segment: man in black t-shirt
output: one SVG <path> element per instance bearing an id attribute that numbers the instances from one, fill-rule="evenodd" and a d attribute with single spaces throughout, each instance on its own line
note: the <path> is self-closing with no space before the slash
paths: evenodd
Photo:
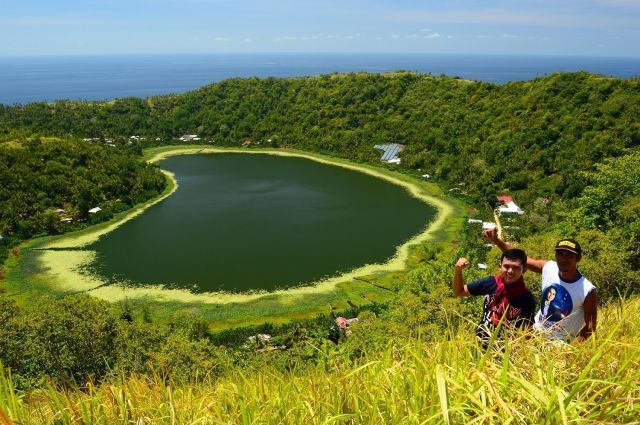
<path id="1" fill-rule="evenodd" d="M 476 332 L 481 339 L 485 340 L 490 336 L 492 331 L 504 317 L 503 326 L 508 327 L 529 327 L 533 322 L 535 308 L 534 299 L 531 293 L 526 287 L 522 276 L 526 269 L 526 263 L 527 257 L 525 252 L 519 249 L 510 249 L 503 252 L 500 265 L 501 274 L 484 278 L 465 284 L 463 279 L 462 270 L 468 267 L 470 262 L 465 258 L 460 258 L 457 262 L 452 287 L 453 291 L 456 296 L 484 295 L 483 315 Z"/>

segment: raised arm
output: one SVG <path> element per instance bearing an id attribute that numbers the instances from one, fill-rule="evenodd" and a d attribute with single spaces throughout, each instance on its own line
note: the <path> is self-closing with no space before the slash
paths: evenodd
<path id="1" fill-rule="evenodd" d="M 482 235 L 485 239 L 492 243 L 499 248 L 503 252 L 507 250 L 513 248 L 511 244 L 499 238 L 497 232 L 497 228 L 493 228 L 491 229 L 483 230 Z M 537 273 L 542 273 L 543 266 L 550 260 L 537 259 L 527 256 L 527 269 Z"/>
<path id="2" fill-rule="evenodd" d="M 471 295 L 468 290 L 467 286 L 464 282 L 462 272 L 462 270 L 468 267 L 470 262 L 465 258 L 460 258 L 456 263 L 455 268 L 454 277 L 452 285 L 452 290 L 456 296 L 466 297 Z"/>

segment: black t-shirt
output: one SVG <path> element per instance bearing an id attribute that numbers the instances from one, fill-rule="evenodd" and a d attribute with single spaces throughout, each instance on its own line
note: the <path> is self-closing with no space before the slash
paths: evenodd
<path id="1" fill-rule="evenodd" d="M 502 317 L 503 312 L 500 308 L 500 300 L 494 303 L 492 301 L 497 288 L 497 283 L 494 276 L 488 276 L 488 277 L 477 280 L 467 284 L 467 288 L 470 294 L 475 296 L 484 295 L 483 314 L 477 332 L 484 334 L 495 326 L 495 317 Z M 518 296 L 508 298 L 508 305 L 505 320 L 508 326 L 522 327 L 533 323 L 535 311 L 535 304 L 533 296 L 529 290 Z"/>

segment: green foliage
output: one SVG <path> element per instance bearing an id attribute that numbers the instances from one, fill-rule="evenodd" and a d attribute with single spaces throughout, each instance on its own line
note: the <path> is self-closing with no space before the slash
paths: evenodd
<path id="1" fill-rule="evenodd" d="M 81 383 L 104 376 L 116 355 L 115 346 L 117 332 L 116 319 L 108 312 L 108 303 L 83 296 L 59 299 L 43 298 L 28 312 L 20 311 L 6 301 L 2 301 L 0 317 L 5 321 L 1 334 L 0 341 L 10 339 L 9 344 L 3 344 L 2 361 L 18 373 L 24 385 L 31 385 L 46 375 L 65 382 L 76 382 Z"/>
<path id="2" fill-rule="evenodd" d="M 0 233 L 4 238 L 0 245 L 5 245 L 5 238 L 10 244 L 42 234 L 58 234 L 110 219 L 115 213 L 125 210 L 136 204 L 158 195 L 165 187 L 165 177 L 153 166 L 145 163 L 125 152 L 90 143 L 65 140 L 44 142 L 37 139 L 25 141 L 19 145 L 0 144 Z M 103 210 L 97 214 L 91 214 L 87 211 L 97 206 Z M 1 252 L 0 256 L 7 256 Z"/>
<path id="3" fill-rule="evenodd" d="M 640 414 L 639 389 L 640 328 L 637 317 L 640 312 L 640 303 L 637 299 L 608 307 L 601 318 L 605 333 L 586 343 L 573 346 L 559 345 L 538 334 L 516 334 L 495 350 L 485 351 L 479 348 L 471 329 L 464 327 L 446 329 L 450 339 L 434 341 L 411 339 L 399 343 L 388 343 L 379 353 L 362 347 L 366 354 L 354 361 L 345 361 L 344 356 L 336 356 L 315 366 L 285 370 L 267 362 L 274 359 L 268 352 L 261 367 L 250 371 L 234 367 L 226 377 L 211 376 L 191 382 L 174 381 L 159 374 L 148 376 L 118 375 L 106 382 L 85 387 L 65 388 L 54 386 L 22 396 L 13 383 L 11 375 L 0 366 L 0 414 L 5 423 L 143 423 L 258 423 L 263 424 L 342 423 L 384 424 L 407 423 L 470 423 L 479 421 L 493 423 L 635 423 Z M 360 335 L 368 339 L 364 325 Z"/>
<path id="4" fill-rule="evenodd" d="M 340 156 L 356 161 L 376 161 L 379 153 L 373 149 L 374 144 L 396 142 L 407 145 L 401 159 L 406 167 L 423 169 L 440 181 L 452 186 L 463 182 L 466 194 L 473 202 L 482 203 L 499 191 L 508 190 L 526 207 L 541 197 L 570 199 L 580 194 L 584 184 L 580 174 L 606 158 L 620 155 L 640 142 L 640 79 L 622 80 L 581 73 L 563 73 L 528 81 L 500 85 L 400 72 L 385 75 L 364 73 L 285 79 L 229 79 L 185 94 L 154 97 L 146 100 L 129 98 L 108 102 L 58 102 L 54 104 L 32 104 L 0 108 L 0 126 L 16 133 L 128 139 L 131 134 L 145 136 L 144 146 L 172 143 L 182 134 L 198 133 L 204 141 L 213 139 L 217 145 L 238 146 L 248 138 L 256 145 L 293 147 Z"/>
<path id="5" fill-rule="evenodd" d="M 156 370 L 173 380 L 180 381 L 199 379 L 207 377 L 218 376 L 224 369 L 224 364 L 232 364 L 224 349 L 215 346 L 205 339 L 194 340 L 181 333 L 170 333 L 156 352 L 151 353 L 151 362 Z"/>
<path id="6" fill-rule="evenodd" d="M 576 227 L 582 229 L 595 229 L 611 234 L 614 245 L 618 248 L 627 248 L 631 254 L 630 260 L 637 269 L 640 265 L 640 227 L 638 219 L 640 215 L 640 152 L 636 152 L 598 164 L 595 171 L 586 174 L 588 184 L 576 202 L 576 208 L 568 213 L 568 219 Z"/>
<path id="7" fill-rule="evenodd" d="M 20 239 L 69 231 L 75 226 L 101 221 L 161 192 L 165 181 L 156 168 L 138 162 L 141 143 L 125 144 L 129 134 L 145 136 L 144 146 L 170 142 L 183 133 L 196 133 L 221 145 L 236 146 L 248 139 L 263 146 L 300 148 L 359 161 L 377 162 L 379 155 L 372 145 L 391 142 L 404 143 L 401 171 L 429 173 L 437 182 L 463 197 L 486 220 L 492 213 L 487 207 L 497 193 L 512 193 L 527 214 L 509 223 L 508 237 L 536 258 L 551 258 L 557 239 L 573 235 L 585 248 L 579 268 L 597 287 L 600 301 L 639 291 L 640 258 L 639 194 L 640 79 L 618 80 L 583 73 L 557 74 L 531 81 L 496 85 L 406 73 L 371 75 L 363 73 L 288 79 L 231 79 L 182 95 L 106 102 L 66 102 L 0 107 L 0 139 L 8 142 L 0 145 L 0 261 Z M 341 314 L 360 319 L 348 331 L 332 335 L 334 315 L 278 326 L 268 324 L 230 330 L 212 335 L 197 311 L 152 324 L 130 306 L 114 307 L 87 297 L 48 298 L 27 311 L 0 297 L 0 361 L 11 370 L 17 388 L 34 388 L 51 379 L 59 384 L 110 381 L 117 377 L 141 374 L 162 380 L 162 397 L 172 398 L 168 383 L 240 376 L 223 395 L 240 393 L 242 402 L 229 405 L 219 399 L 218 418 L 257 417 L 255 406 L 271 402 L 262 392 L 272 377 L 279 377 L 273 392 L 299 384 L 292 376 L 311 376 L 309 383 L 283 395 L 313 394 L 330 388 L 337 403 L 328 410 L 315 399 L 305 399 L 304 412 L 314 407 L 333 420 L 392 418 L 404 421 L 451 416 L 463 423 L 474 418 L 555 421 L 559 412 L 578 422 L 635 418 L 632 408 L 612 407 L 620 416 L 577 407 L 591 405 L 593 393 L 615 399 L 622 389 L 635 391 L 634 378 L 604 370 L 628 371 L 638 344 L 610 346 L 626 357 L 614 368 L 589 364 L 583 369 L 574 366 L 577 360 L 604 355 L 585 344 L 574 354 L 558 355 L 559 364 L 572 360 L 557 381 L 553 362 L 539 362 L 557 348 L 525 343 L 504 350 L 501 357 L 478 356 L 470 331 L 480 311 L 480 298 L 453 298 L 450 288 L 455 260 L 463 255 L 473 264 L 485 261 L 492 269 L 499 261 L 498 249 L 487 250 L 475 227 L 466 226 L 453 245 L 424 248 L 411 271 L 395 275 L 397 296 L 387 305 L 371 305 Z M 407 380 L 375 399 L 362 398 L 373 385 L 358 386 L 370 366 L 377 386 L 393 381 L 406 362 Z M 24 140 L 36 133 L 42 136 L 116 138 L 114 149 L 97 142 Z M 403 393 L 403 406 L 422 406 L 421 416 L 412 416 L 386 400 Z M 54 208 L 65 208 L 79 225 L 62 225 Z M 627 316 L 616 338 L 638 337 Z M 539 294 L 540 277 L 528 272 L 524 278 L 534 294 Z M 466 282 L 489 274 L 474 267 L 465 270 Z M 273 335 L 269 342 L 250 343 L 248 338 L 261 332 Z M 514 369 L 510 350 L 522 350 L 522 362 Z M 102 214 L 90 216 L 85 211 L 96 205 L 104 206 Z M 371 406 L 371 416 L 357 416 L 364 406 Z M 126 396 L 108 391 L 124 407 Z M 518 410 L 503 407 L 504 402 L 522 407 Z M 404 354 L 397 351 L 408 343 L 413 344 Z M 455 402 L 458 407 L 449 409 L 443 401 Z M 623 378 L 627 384 L 606 386 Z M 573 402 L 576 390 L 585 396 Z M 207 413 L 218 408 L 207 404 Z M 371 367 L 385 362 L 385 369 Z M 353 404 L 362 397 L 359 410 Z M 613 340 L 604 338 L 602 348 Z"/>

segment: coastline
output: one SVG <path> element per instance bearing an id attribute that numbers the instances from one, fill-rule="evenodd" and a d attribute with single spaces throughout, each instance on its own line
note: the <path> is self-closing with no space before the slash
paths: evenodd
<path id="1" fill-rule="evenodd" d="M 40 278 L 52 289 L 65 293 L 83 292 L 113 302 L 135 299 L 165 303 L 175 302 L 182 303 L 218 304 L 243 303 L 254 301 L 266 296 L 282 299 L 288 304 L 306 295 L 330 294 L 341 283 L 352 281 L 357 278 L 388 272 L 399 272 L 406 268 L 412 247 L 425 241 L 435 239 L 437 234 L 443 231 L 447 220 L 452 217 L 456 209 L 452 203 L 438 197 L 439 193 L 427 189 L 427 184 L 392 171 L 380 170 L 368 165 L 356 164 L 344 160 L 326 157 L 319 154 L 292 150 L 219 148 L 196 146 L 178 146 L 152 149 L 146 156 L 147 161 L 155 163 L 171 156 L 179 155 L 229 153 L 260 154 L 306 158 L 320 163 L 346 168 L 365 173 L 403 187 L 412 196 L 435 207 L 437 211 L 433 220 L 419 233 L 397 248 L 394 256 L 383 264 L 368 264 L 344 274 L 295 288 L 272 291 L 259 291 L 241 294 L 220 292 L 194 294 L 186 290 L 165 288 L 160 281 L 157 285 L 133 288 L 124 286 L 120 283 L 107 285 L 97 277 L 83 273 L 79 270 L 93 258 L 94 252 L 81 249 L 100 237 L 141 214 L 149 207 L 171 195 L 179 187 L 174 175 L 163 170 L 170 183 L 168 189 L 158 197 L 134 208 L 123 215 L 108 222 L 78 232 L 29 243 L 23 247 L 37 252 Z"/>

